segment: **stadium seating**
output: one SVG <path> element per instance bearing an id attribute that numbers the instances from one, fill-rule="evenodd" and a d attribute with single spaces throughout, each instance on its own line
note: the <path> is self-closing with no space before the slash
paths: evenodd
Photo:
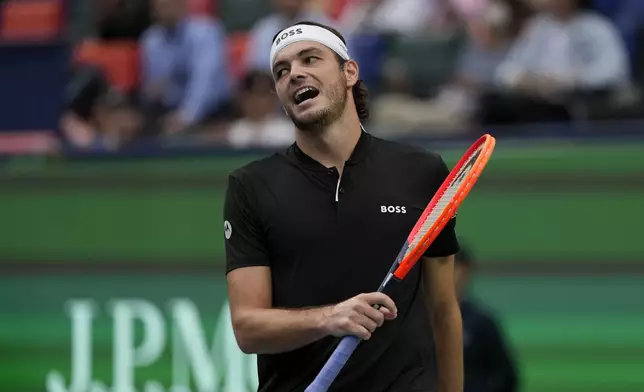
<path id="1" fill-rule="evenodd" d="M 421 96 L 425 96 L 448 80 L 452 76 L 456 62 L 458 58 L 459 50 L 463 42 L 461 37 L 451 37 L 444 37 L 401 38 L 395 41 L 392 45 L 390 56 L 402 60 L 408 67 L 411 80 L 410 81 L 414 94 Z"/>
<path id="2" fill-rule="evenodd" d="M 215 11 L 215 6 L 213 0 L 188 0 L 188 6 L 190 13 L 198 15 L 212 15 Z"/>
<path id="3" fill-rule="evenodd" d="M 51 40 L 59 37 L 62 30 L 64 17 L 63 12 L 63 2 L 56 0 L 7 0 L 2 3 L 0 27 L 0 39 L 7 40 Z"/>
<path id="4" fill-rule="evenodd" d="M 330 4 L 328 12 L 329 16 L 333 19 L 336 20 L 340 17 L 345 8 L 350 2 L 350 0 L 330 0 Z"/>
<path id="5" fill-rule="evenodd" d="M 105 42 L 89 39 L 83 41 L 76 47 L 75 54 L 75 60 L 79 62 L 98 66 L 105 72 L 108 79 L 116 87 L 127 93 L 133 92 L 139 84 L 139 53 L 138 44 L 134 41 L 109 41 Z"/>
<path id="6" fill-rule="evenodd" d="M 233 75 L 237 78 L 242 76 L 245 70 L 243 63 L 249 37 L 247 32 L 239 31 L 228 35 L 228 56 L 230 69 Z"/>
<path id="7" fill-rule="evenodd" d="M 252 28 L 256 21 L 270 12 L 270 1 L 262 0 L 220 0 L 217 11 L 218 16 L 223 22 L 228 32 L 246 31 Z"/>

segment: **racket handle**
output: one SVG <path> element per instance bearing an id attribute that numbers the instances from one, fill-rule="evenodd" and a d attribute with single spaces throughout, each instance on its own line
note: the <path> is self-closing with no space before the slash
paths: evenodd
<path id="1" fill-rule="evenodd" d="M 359 338 L 355 336 L 345 336 L 341 341 L 314 380 L 306 389 L 305 392 L 326 392 L 342 369 L 353 352 L 357 347 L 360 342 Z"/>

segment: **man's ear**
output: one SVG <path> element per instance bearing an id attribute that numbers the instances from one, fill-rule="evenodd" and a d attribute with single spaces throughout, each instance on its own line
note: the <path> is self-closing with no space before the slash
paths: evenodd
<path id="1" fill-rule="evenodd" d="M 344 69 L 345 75 L 347 82 L 347 87 L 351 88 L 357 84 L 359 79 L 359 67 L 356 61 L 352 60 L 347 60 L 344 65 Z"/>

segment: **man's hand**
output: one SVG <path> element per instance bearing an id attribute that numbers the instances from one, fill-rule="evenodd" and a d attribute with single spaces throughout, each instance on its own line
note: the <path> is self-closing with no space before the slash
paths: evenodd
<path id="1" fill-rule="evenodd" d="M 323 324 L 323 328 L 328 335 L 332 335 L 338 337 L 349 335 L 357 336 L 364 340 L 368 340 L 373 332 L 384 323 L 385 320 L 392 320 L 396 318 L 397 314 L 397 309 L 391 298 L 384 294 L 377 292 L 361 294 L 334 306 L 327 308 L 323 315 L 324 319 Z M 379 305 L 380 309 L 375 309 L 373 305 Z"/>
<path id="2" fill-rule="evenodd" d="M 294 350 L 331 335 L 336 336 L 356 335 L 367 340 L 373 331 L 386 320 L 394 319 L 397 314 L 397 308 L 391 299 L 382 293 L 362 294 L 338 304 L 324 307 L 303 309 L 281 309 L 272 307 L 272 284 L 270 267 L 240 267 L 227 274 L 227 279 L 233 329 L 240 349 L 246 354 L 276 354 Z M 372 305 L 381 305 L 379 310 L 374 309 Z"/>

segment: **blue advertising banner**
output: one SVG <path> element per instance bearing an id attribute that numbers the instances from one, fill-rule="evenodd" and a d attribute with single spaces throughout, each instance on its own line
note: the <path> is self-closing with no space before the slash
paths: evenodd
<path id="1" fill-rule="evenodd" d="M 0 44 L 0 106 L 2 115 L 0 117 L 0 131 L 18 131 L 22 132 L 41 131 L 51 131 L 57 129 L 59 120 L 65 103 L 65 91 L 68 81 L 71 47 L 68 43 L 41 43 L 18 44 L 6 43 Z"/>

